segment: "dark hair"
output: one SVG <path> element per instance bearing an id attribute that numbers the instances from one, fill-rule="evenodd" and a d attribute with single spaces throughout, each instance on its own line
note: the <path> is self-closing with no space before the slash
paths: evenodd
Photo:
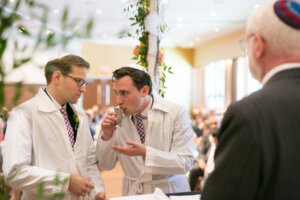
<path id="1" fill-rule="evenodd" d="M 218 137 L 219 130 L 218 129 L 216 130 L 213 132 L 212 133 L 213 138 L 214 137 Z"/>
<path id="2" fill-rule="evenodd" d="M 131 67 L 125 67 L 127 66 L 123 67 L 114 71 L 113 73 L 112 80 L 113 82 L 125 76 L 127 76 L 131 77 L 136 88 L 139 90 L 143 87 L 147 85 L 149 87 L 149 91 L 148 94 L 150 95 L 152 92 L 152 83 L 151 78 L 148 73 L 145 72 L 141 70 L 135 69 Z"/>
<path id="3" fill-rule="evenodd" d="M 47 84 L 51 83 L 51 79 L 53 72 L 58 71 L 65 75 L 71 72 L 72 70 L 72 66 L 76 66 L 85 68 L 89 69 L 90 66 L 88 62 L 87 62 L 82 58 L 78 56 L 74 55 L 68 55 L 61 58 L 55 59 L 48 62 L 45 67 L 45 75 L 47 83 Z"/>

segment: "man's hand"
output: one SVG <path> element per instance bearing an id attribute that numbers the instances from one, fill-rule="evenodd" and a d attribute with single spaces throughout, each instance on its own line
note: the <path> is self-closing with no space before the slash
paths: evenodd
<path id="1" fill-rule="evenodd" d="M 117 115 L 113 112 L 111 113 L 105 114 L 103 118 L 103 120 L 101 124 L 101 128 L 103 132 L 102 139 L 105 140 L 110 140 L 108 139 L 112 138 L 114 130 L 116 129 L 116 124 L 117 118 L 115 116 Z"/>
<path id="2" fill-rule="evenodd" d="M 142 144 L 130 141 L 126 141 L 126 144 L 131 145 L 131 147 L 112 146 L 112 150 L 113 149 L 118 152 L 125 155 L 130 156 L 141 156 L 145 157 L 146 155 L 146 147 Z"/>
<path id="3" fill-rule="evenodd" d="M 206 167 L 206 163 L 202 160 L 200 160 L 198 164 L 199 164 L 199 168 L 204 171 Z"/>
<path id="4" fill-rule="evenodd" d="M 69 191 L 79 197 L 81 196 L 85 196 L 90 193 L 94 186 L 89 180 L 78 174 L 71 174 L 70 178 L 69 187 Z"/>
<path id="5" fill-rule="evenodd" d="M 94 200 L 107 200 L 105 194 L 105 192 L 100 192 L 95 196 Z"/>

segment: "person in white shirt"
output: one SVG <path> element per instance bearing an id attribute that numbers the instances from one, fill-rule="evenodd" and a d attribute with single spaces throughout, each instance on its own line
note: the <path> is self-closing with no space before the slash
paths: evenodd
<path id="1" fill-rule="evenodd" d="M 95 149 L 89 129 L 87 116 L 83 110 L 75 105 L 82 93 L 86 92 L 86 76 L 89 65 L 85 60 L 78 56 L 72 55 L 68 55 L 61 58 L 55 59 L 48 62 L 45 68 L 45 75 L 47 82 L 47 88 L 40 88 L 35 97 L 23 103 L 12 110 L 7 124 L 7 128 L 3 153 L 4 161 L 3 168 L 5 179 L 7 184 L 22 191 L 22 200 L 39 200 L 39 188 L 42 186 L 44 198 L 49 199 L 58 194 L 64 194 L 64 200 L 86 200 L 91 198 L 95 200 L 101 200 L 105 199 L 104 186 L 97 164 Z"/>
<path id="2" fill-rule="evenodd" d="M 111 113 L 105 116 L 101 125 L 101 133 L 97 145 L 98 167 L 104 170 L 109 170 L 113 169 L 119 160 L 124 172 L 123 186 L 122 191 L 123 195 L 132 195 L 152 193 L 157 186 L 165 193 L 185 192 L 190 191 L 189 185 L 185 174 L 191 169 L 193 162 L 193 149 L 192 136 L 193 134 L 189 117 L 182 107 L 163 99 L 158 94 L 152 94 L 152 84 L 150 76 L 142 66 L 136 65 L 129 65 L 113 71 L 113 86 L 117 99 L 117 103 L 124 112 L 124 116 L 120 124 L 116 126 L 116 117 L 115 113 Z"/>

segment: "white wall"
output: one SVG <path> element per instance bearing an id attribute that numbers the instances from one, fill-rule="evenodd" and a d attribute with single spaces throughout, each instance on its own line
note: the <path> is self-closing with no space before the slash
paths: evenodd
<path id="1" fill-rule="evenodd" d="M 12 69 L 12 58 L 14 53 L 13 50 L 13 43 L 11 40 L 8 45 L 8 49 L 4 55 L 5 67 L 7 74 L 5 80 L 7 82 L 17 82 L 22 81 L 27 84 L 46 84 L 46 80 L 44 76 L 44 67 L 46 63 L 50 60 L 60 57 L 67 54 L 72 54 L 81 55 L 81 42 L 77 40 L 73 40 L 65 50 L 57 47 L 49 49 L 43 50 L 37 50 L 31 56 L 30 51 L 24 52 L 22 56 L 26 55 L 30 55 L 32 59 L 31 61 L 15 69 Z M 23 45 L 33 46 L 34 40 L 26 37 L 18 36 L 18 44 L 22 46 Z"/>
<path id="2" fill-rule="evenodd" d="M 175 73 L 173 74 L 166 73 L 166 85 L 167 89 L 166 90 L 165 99 L 166 99 L 181 105 L 185 107 L 186 111 L 190 109 L 191 101 L 191 66 L 189 62 L 185 60 L 182 56 L 175 51 L 169 50 L 171 51 L 165 51 L 164 54 L 165 63 L 169 66 L 172 66 L 172 71 Z"/>

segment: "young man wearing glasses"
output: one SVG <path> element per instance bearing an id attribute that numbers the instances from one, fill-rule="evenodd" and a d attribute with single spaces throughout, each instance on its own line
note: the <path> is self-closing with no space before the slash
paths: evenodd
<path id="1" fill-rule="evenodd" d="M 4 158 L 4 174 L 8 184 L 23 191 L 22 200 L 32 200 L 39 199 L 38 192 L 39 187 L 43 182 L 43 192 L 45 197 L 49 198 L 56 194 L 61 193 L 65 194 L 65 199 L 90 199 L 101 200 L 105 199 L 104 186 L 98 169 L 94 146 L 89 129 L 87 117 L 84 111 L 75 105 L 80 97 L 86 90 L 86 75 L 90 65 L 85 60 L 78 56 L 72 55 L 68 55 L 61 58 L 52 60 L 48 62 L 45 68 L 45 75 L 47 82 L 47 88 L 40 88 L 35 97 L 12 110 L 8 125 L 6 135 L 5 144 L 3 152 Z M 65 183 L 55 181 L 57 178 Z"/>

